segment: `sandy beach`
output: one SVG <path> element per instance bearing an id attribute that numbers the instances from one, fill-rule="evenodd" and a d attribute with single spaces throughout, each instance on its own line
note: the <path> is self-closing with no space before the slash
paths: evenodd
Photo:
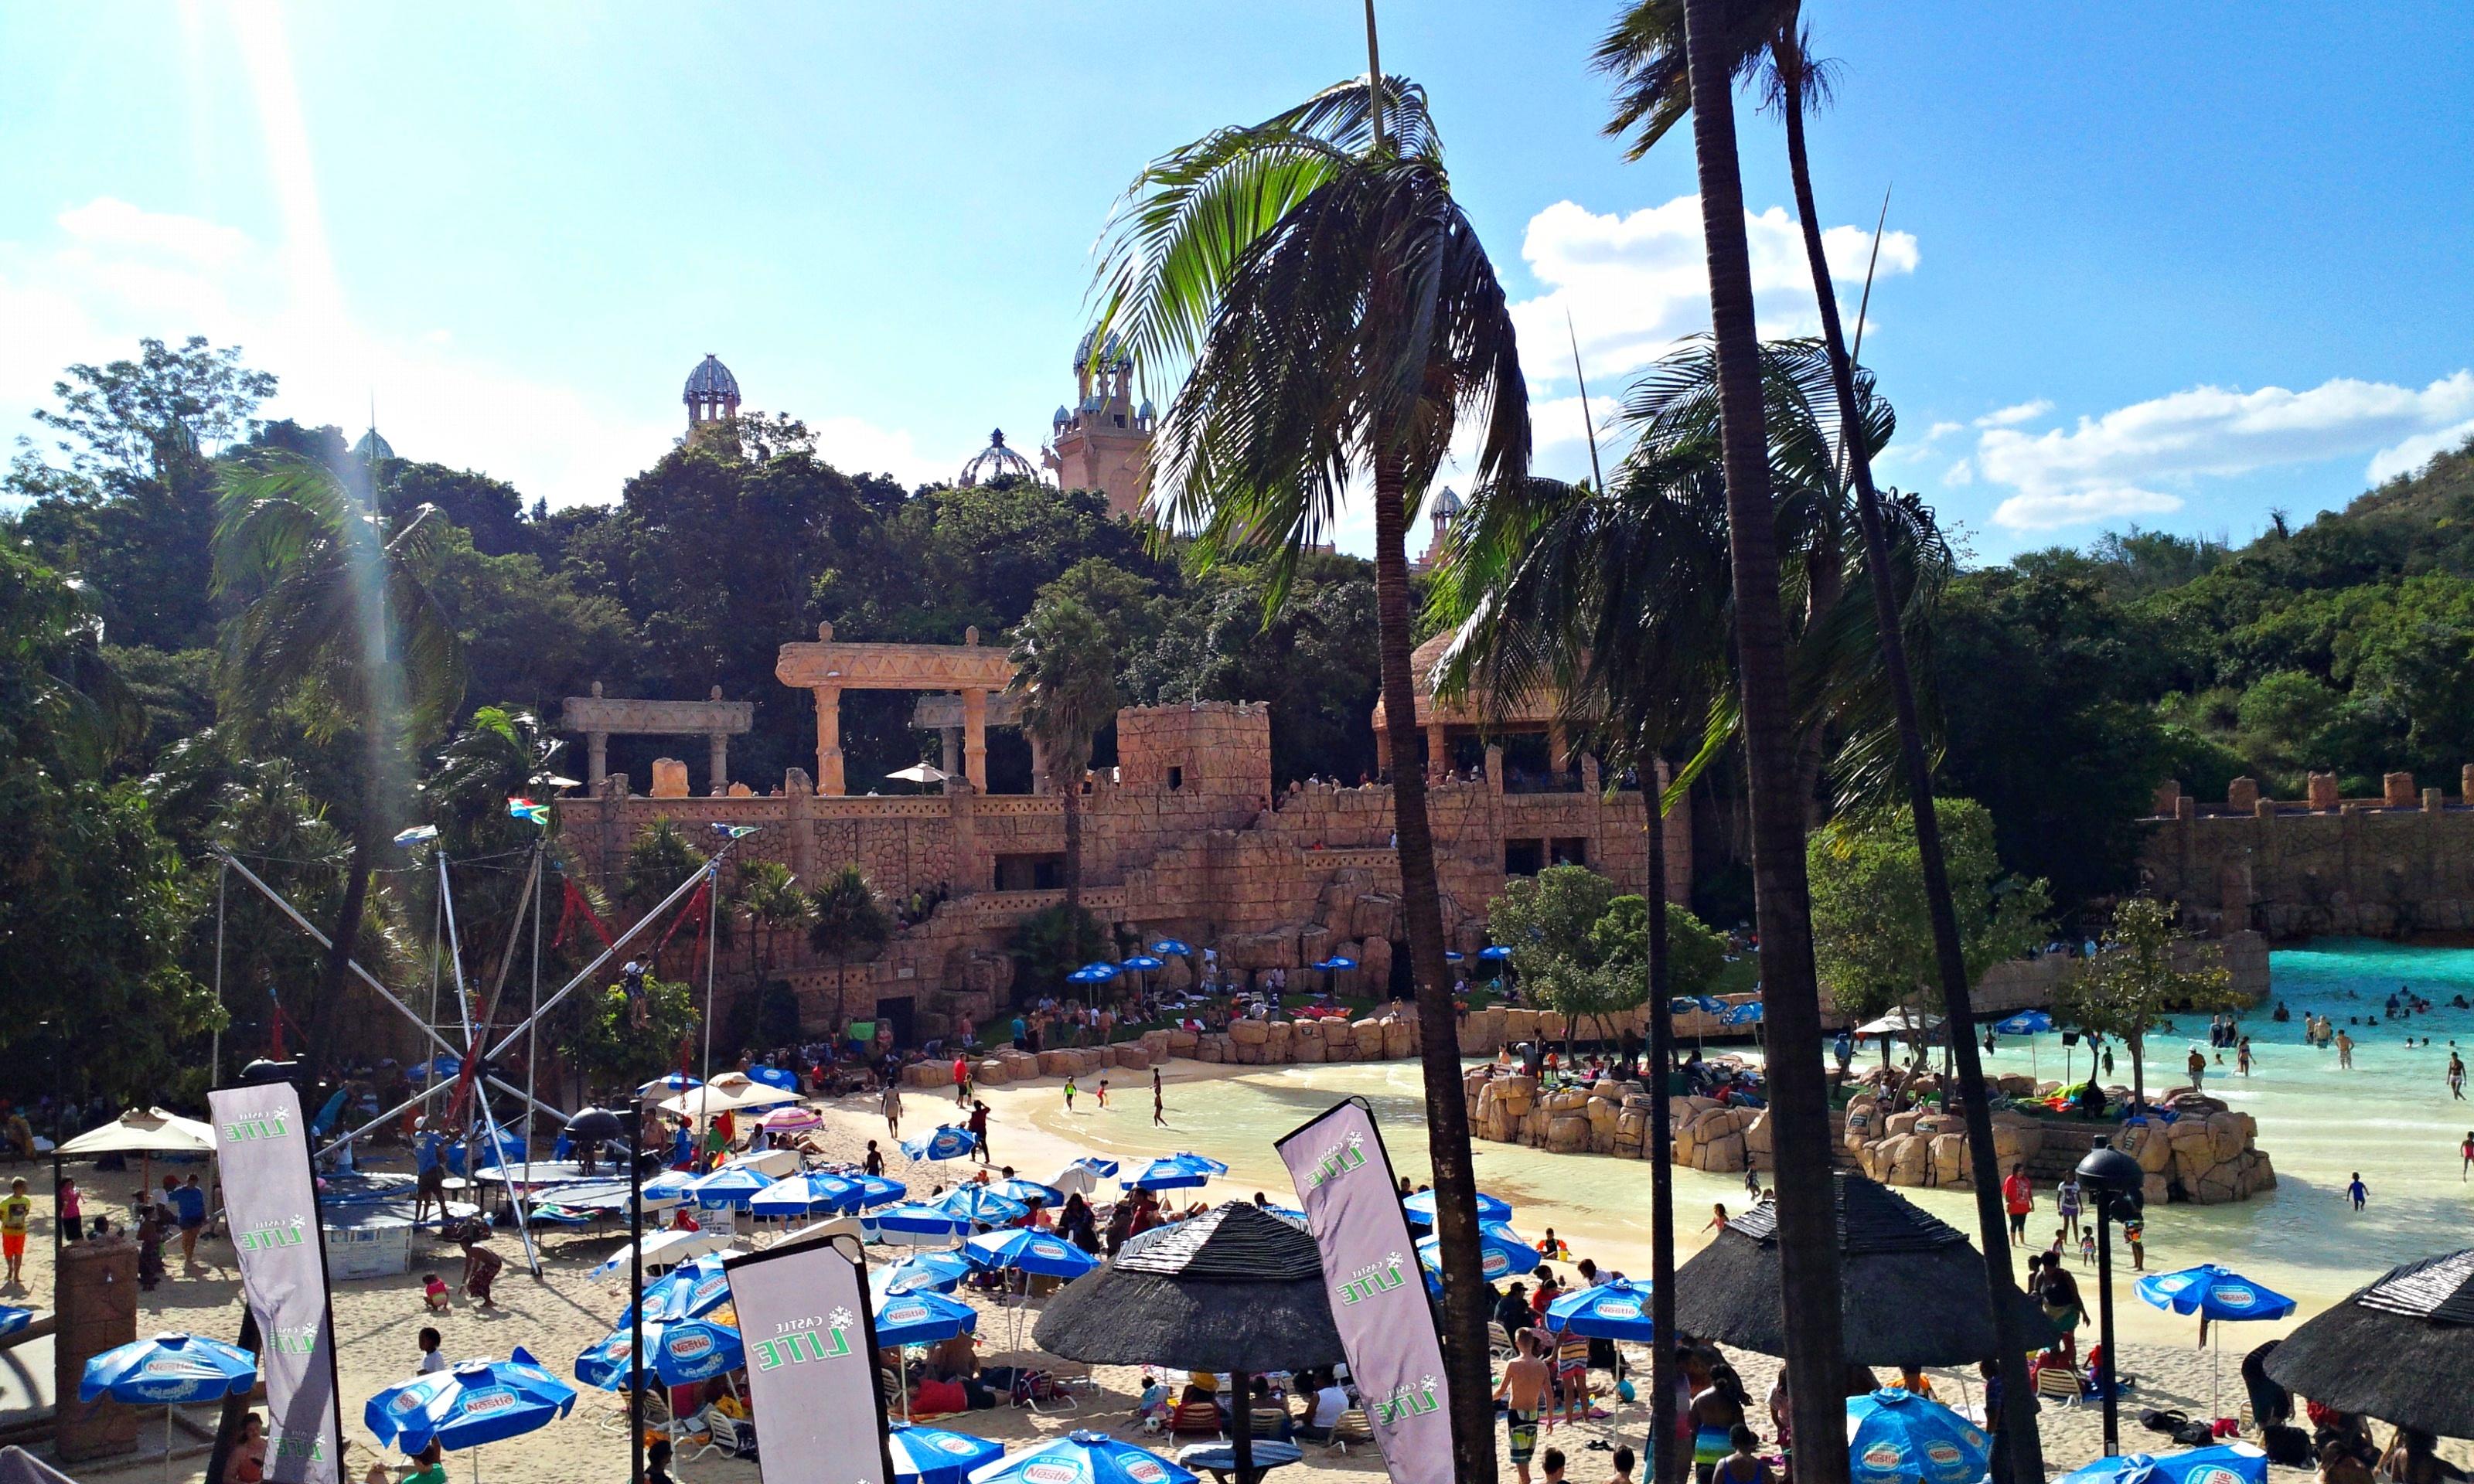
<path id="1" fill-rule="evenodd" d="M 359 1412 L 372 1394 L 415 1373 L 417 1330 L 436 1322 L 451 1357 L 502 1356 L 521 1344 L 558 1376 L 570 1376 L 576 1353 L 607 1333 L 624 1299 L 618 1283 L 590 1280 L 586 1272 L 619 1245 L 618 1235 L 548 1237 L 541 1279 L 527 1277 L 512 1233 L 497 1240 L 509 1264 L 497 1285 L 497 1312 L 481 1313 L 459 1294 L 451 1312 L 432 1320 L 419 1301 L 420 1273 L 436 1269 L 452 1281 L 461 1259 L 445 1244 L 417 1246 L 411 1276 L 338 1283 L 333 1295 L 352 1478 L 378 1452 Z M 1104 1148 L 1196 1149 L 1228 1161 L 1232 1174 L 1200 1194 L 1205 1200 L 1248 1198 L 1258 1188 L 1286 1203 L 1270 1153 L 1215 1145 L 1211 1114 L 1214 1085 L 1233 1069 L 1178 1063 L 1165 1075 L 1169 1128 L 1152 1130 L 1148 1077 L 1127 1073 L 1102 1115 L 1086 1092 L 1069 1125 L 1055 1082 L 989 1090 L 996 1160 L 1043 1180 L 1075 1156 Z M 614 1396 L 584 1388 L 571 1417 L 532 1435 L 480 1449 L 479 1475 L 563 1484 L 605 1484 L 627 1470 L 626 1437 Z M 2159 1328 L 2141 1304 L 2122 1307 L 2124 1367 L 2138 1378 L 2138 1400 L 2124 1414 L 2126 1449 L 2162 1443 L 2135 1425 L 2139 1406 L 2178 1407 L 2201 1416 L 2209 1399 L 2209 1353 L 2191 1346 L 2186 1321 Z M 239 1290 L 229 1243 L 202 1243 L 197 1276 L 175 1276 L 140 1299 L 139 1334 L 173 1328 L 230 1337 L 240 1323 Z M 1137 1438 L 1129 1412 L 1141 1383 L 1138 1370 L 1102 1367 L 1079 1411 L 1037 1413 L 1016 1407 L 971 1413 L 943 1424 L 1011 1444 L 1088 1426 Z M 888 1170 L 921 1197 L 971 1175 L 969 1161 L 915 1165 L 893 1146 L 873 1097 L 820 1105 L 831 1153 L 856 1159 L 872 1137 L 887 1152 Z M 1524 1229 L 1553 1224 L 1577 1253 L 1640 1276 L 1648 1270 L 1645 1233 L 1601 1224 L 1581 1210 L 1522 1213 Z M 1647 1408 L 1635 1402 L 1540 1440 L 1566 1451 L 1574 1479 L 1606 1477 L 1610 1455 L 1593 1445 L 1640 1444 Z M 2095 1407 L 2046 1408 L 2043 1419 L 2048 1461 L 2056 1473 L 2098 1456 L 2100 1414 Z M 70 1471 L 80 1479 L 142 1481 L 161 1478 L 159 1413 L 141 1424 L 139 1452 Z M 1364 1448 L 1342 1455 L 1309 1445 L 1304 1461 L 1276 1475 L 1295 1484 L 1381 1475 L 1379 1458 Z M 985 1316 L 978 1335 L 983 1363 L 1037 1365 L 1040 1357 L 1012 1348 L 1015 1316 L 974 1297 Z M 49 1295 L 49 1216 L 37 1218 L 26 1267 L 31 1293 L 5 1296 L 19 1304 Z M 903 1131 L 913 1137 L 957 1115 L 953 1101 L 913 1091 L 905 1099 Z M 753 1463 L 689 1456 L 680 1477 L 753 1481 Z M 1737 1351 L 1730 1353 L 1757 1398 L 1765 1393 L 1778 1362 Z M 89 1200 L 123 1201 L 133 1177 L 88 1174 Z M 1980 1400 L 1973 1376 L 1933 1373 L 1944 1400 Z M 201 1479 L 204 1452 L 175 1464 L 173 1478 Z M 2228 1355 L 2224 1412 L 2237 1410 L 2242 1395 Z M 466 1478 L 475 1460 L 450 1457 L 450 1474 Z M 1703 1239 L 1680 1214 L 1690 1250 Z M 1645 1352 L 1629 1347 L 1630 1363 L 1645 1367 Z"/>

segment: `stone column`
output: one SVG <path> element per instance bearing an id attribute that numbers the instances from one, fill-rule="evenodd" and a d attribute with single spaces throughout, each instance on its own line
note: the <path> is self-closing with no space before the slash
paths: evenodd
<path id="1" fill-rule="evenodd" d="M 709 734 L 709 759 L 710 792 L 716 796 L 727 795 L 729 787 L 727 754 L 728 751 L 728 733 L 716 731 Z"/>
<path id="2" fill-rule="evenodd" d="M 606 760 L 608 733 L 595 731 L 588 734 L 588 785 L 597 793 L 607 771 Z"/>
<path id="3" fill-rule="evenodd" d="M 817 714 L 817 790 L 821 795 L 841 796 L 845 791 L 842 751 L 838 742 L 838 715 L 839 686 L 825 686 L 815 688 Z"/>
<path id="4" fill-rule="evenodd" d="M 1427 771 L 1429 778 L 1441 777 L 1451 766 L 1444 725 L 1438 719 L 1429 721 L 1426 728 L 1427 741 Z"/>
<path id="5" fill-rule="evenodd" d="M 1031 792 L 1035 795 L 1045 794 L 1051 791 L 1044 746 L 1036 733 L 1025 732 L 1031 755 Z"/>
<path id="6" fill-rule="evenodd" d="M 960 760 L 961 731 L 958 726 L 940 729 L 941 738 L 941 771 L 948 775 L 948 781 L 942 786 L 945 792 L 952 792 L 951 779 L 960 776 L 961 764 Z"/>
<path id="7" fill-rule="evenodd" d="M 968 688 L 961 692 L 964 723 L 963 728 L 964 772 L 975 791 L 984 793 L 987 787 L 985 732 L 986 692 L 983 688 Z"/>
<path id="8" fill-rule="evenodd" d="M 1560 778 L 1570 771 L 1573 765 L 1567 732 L 1561 720 L 1549 720 L 1547 727 L 1547 745 L 1551 767 Z"/>

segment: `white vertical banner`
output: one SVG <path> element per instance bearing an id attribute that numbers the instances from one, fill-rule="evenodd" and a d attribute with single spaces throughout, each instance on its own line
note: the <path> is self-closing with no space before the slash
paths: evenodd
<path id="1" fill-rule="evenodd" d="M 724 1262 L 745 1353 L 752 1413 L 761 1419 L 760 1476 L 768 1484 L 894 1484 L 873 1318 L 863 1260 L 828 1240 L 773 1249 Z"/>
<path id="2" fill-rule="evenodd" d="M 1389 1476 L 1398 1484 L 1452 1484 L 1455 1474 L 1443 1355 L 1395 1178 L 1370 1108 L 1352 1099 L 1337 1106 L 1277 1141 L 1276 1149 L 1291 1174 L 1330 1286 L 1334 1320 Z"/>
<path id="3" fill-rule="evenodd" d="M 212 1090 L 208 1095 L 228 1220 L 240 1267 L 246 1301 L 260 1328 L 260 1358 L 266 1379 L 269 1420 L 264 1478 L 272 1484 L 341 1484 L 341 1436 L 329 1301 L 321 1226 L 305 1122 L 295 1089 L 279 1083 Z"/>

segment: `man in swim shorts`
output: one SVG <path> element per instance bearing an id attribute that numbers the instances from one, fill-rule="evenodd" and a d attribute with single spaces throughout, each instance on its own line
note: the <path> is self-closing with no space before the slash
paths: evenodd
<path id="1" fill-rule="evenodd" d="M 1552 1376 L 1549 1364 L 1538 1354 L 1539 1335 L 1534 1329 L 1523 1328 L 1514 1337 L 1516 1355 L 1508 1364 L 1493 1396 L 1504 1403 L 1510 1441 L 1510 1455 L 1520 1484 L 1530 1484 L 1530 1462 L 1536 1448 L 1540 1419 Z"/>

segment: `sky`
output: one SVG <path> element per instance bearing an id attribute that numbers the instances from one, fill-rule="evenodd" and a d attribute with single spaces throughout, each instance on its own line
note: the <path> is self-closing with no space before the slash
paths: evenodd
<path id="1" fill-rule="evenodd" d="M 948 477 L 1000 427 L 1031 449 L 1072 390 L 1071 348 L 1088 320 L 1093 244 L 1143 162 L 1221 124 L 1255 120 L 1365 67 L 1359 1 L 636 5 L 130 3 L 0 11 L 0 440 L 27 432 L 63 365 L 132 354 L 138 337 L 205 334 L 282 378 L 266 415 L 382 431 L 400 455 L 488 471 L 554 505 L 609 501 L 684 428 L 680 384 L 707 351 L 732 367 L 752 408 L 802 417 L 837 465 L 916 482 Z M 1901 419 L 1881 478 L 1927 496 L 1978 562 L 2129 525 L 2246 539 L 2278 510 L 2303 520 L 2474 434 L 2474 36 L 2455 4 L 2387 4 L 2354 16 L 2318 6 L 1807 0 L 1815 52 L 1837 62 L 1835 103 L 1811 125 L 1816 191 L 1843 299 L 1856 298 L 1885 190 L 1890 203 L 1863 353 Z M 1589 467 L 1564 318 L 1571 315 L 1600 422 L 1632 376 L 1708 318 L 1688 132 L 1632 164 L 1601 132 L 1608 88 L 1588 61 L 1613 3 L 1384 0 L 1383 62 L 1428 86 L 1459 193 L 1513 296 L 1543 469 L 1577 476 Z M 1742 107 L 1738 120 L 1758 309 L 1768 334 L 1815 328 L 1777 122 Z M 1344 548 L 1371 544 L 1362 511 L 1343 524 Z"/>

